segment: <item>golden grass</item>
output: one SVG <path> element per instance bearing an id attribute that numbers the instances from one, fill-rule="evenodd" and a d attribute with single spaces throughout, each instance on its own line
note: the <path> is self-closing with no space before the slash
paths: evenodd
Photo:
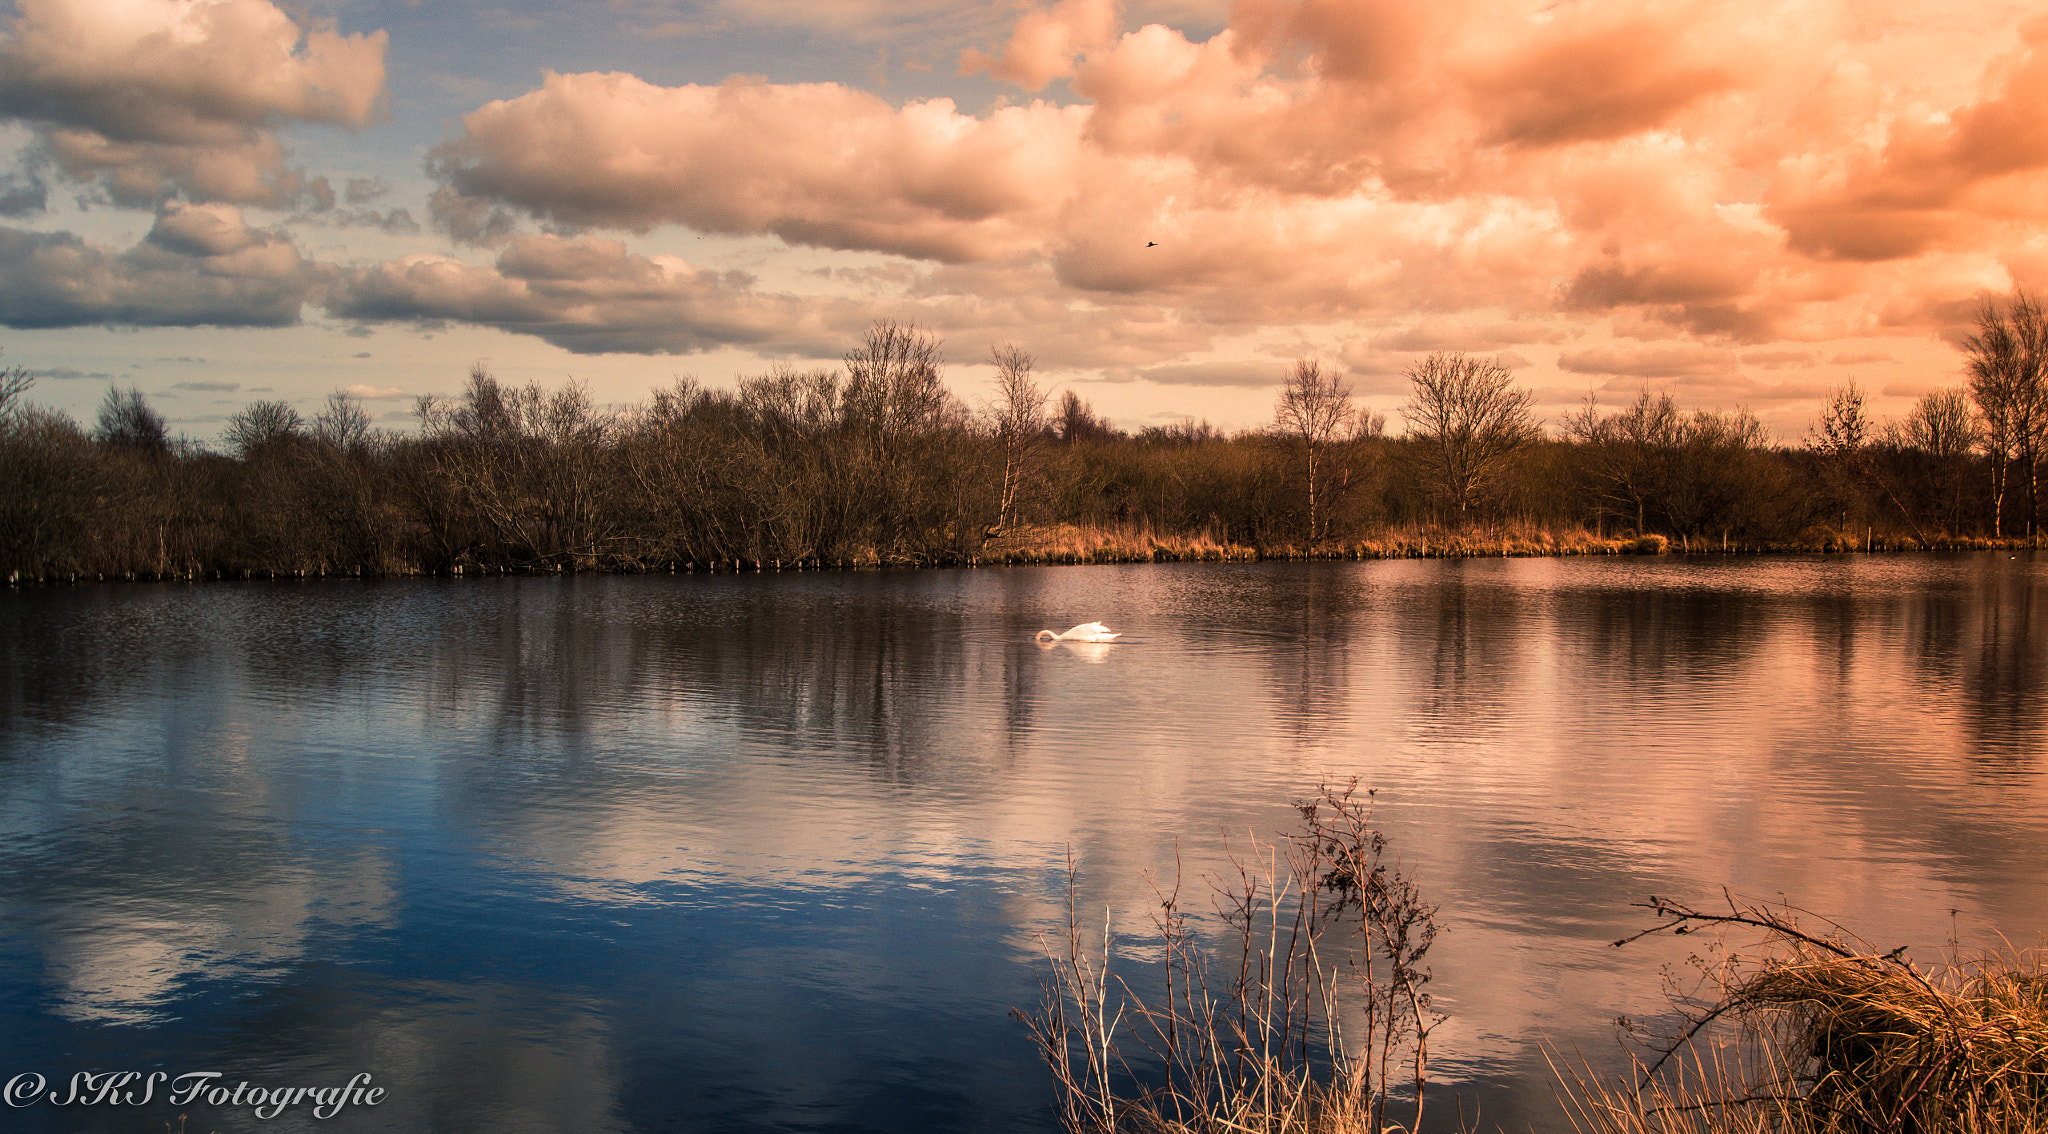
<path id="1" fill-rule="evenodd" d="M 1312 546 L 1296 543 L 1247 544 L 1221 540 L 1213 532 L 1165 533 L 1148 524 L 1102 527 L 1061 524 L 1013 528 L 991 539 L 974 562 L 989 565 L 1036 565 L 1167 562 L 1237 562 L 1316 559 L 1349 560 L 1701 554 L 1808 554 L 1813 553 L 1984 550 L 2024 547 L 2024 541 L 1945 536 L 1925 543 L 1907 537 L 1815 530 L 1794 539 L 1759 543 L 1727 539 L 1679 540 L 1657 533 L 1608 538 L 1582 527 L 1552 527 L 1520 522 L 1455 528 L 1432 525 L 1385 526 L 1351 538 L 1322 541 Z"/>
<path id="2" fill-rule="evenodd" d="M 1221 540 L 1213 532 L 1163 533 L 1146 524 L 1114 527 L 1089 527 L 1061 524 L 1014 528 L 989 541 L 978 558 L 979 563 L 1012 565 L 1159 562 L 1235 562 L 1314 559 L 1359 560 L 1411 558 L 1537 557 L 1628 554 L 1636 549 L 1633 541 L 1602 538 L 1585 529 L 1516 524 L 1458 529 L 1424 525 L 1379 529 L 1355 539 L 1322 541 L 1312 546 L 1290 543 L 1254 545 Z"/>
<path id="3" fill-rule="evenodd" d="M 1052 564 L 1251 561 L 1260 557 L 1257 549 L 1216 539 L 1211 532 L 1161 533 L 1148 524 L 1107 527 L 1081 527 L 1071 523 L 1013 528 L 998 535 L 985 545 L 978 562 L 993 564 Z"/>
<path id="4" fill-rule="evenodd" d="M 2048 969 L 2039 953 L 2012 951 L 1966 956 L 1953 949 L 1943 963 L 1922 968 L 1897 950 L 1884 953 L 1839 931 L 1820 936 L 1801 929 L 1789 911 L 1730 903 L 1728 914 L 1708 914 L 1666 900 L 1651 906 L 1666 921 L 1648 932 L 1744 927 L 1761 933 L 1763 950 L 1750 955 L 1714 949 L 1700 967 L 1711 995 L 1686 1011 L 1684 1027 L 1654 1048 L 1655 1057 L 1631 1084 L 1575 1072 L 1563 1074 L 1566 1107 L 1578 1131 L 1602 1134 L 1832 1134 L 1953 1131 L 1962 1134 L 2040 1134 L 2048 1129 Z"/>
<path id="5" fill-rule="evenodd" d="M 1078 913 L 1070 861 L 1067 932 L 1046 944 L 1050 969 L 1040 1010 L 1012 1013 L 1028 1024 L 1054 1079 L 1061 1126 L 1073 1134 L 1372 1134 L 1414 1129 L 1422 1119 L 1429 1032 L 1439 1020 L 1430 1007 L 1425 959 L 1435 933 L 1434 912 L 1414 884 L 1382 860 L 1386 845 L 1354 783 L 1298 804 L 1303 824 L 1274 843 L 1253 842 L 1248 856 L 1235 860 L 1235 878 L 1217 887 L 1214 948 L 1179 903 L 1177 891 L 1161 894 L 1153 917 L 1164 987 L 1144 996 L 1111 971 L 1118 944 L 1106 917 L 1099 943 L 1087 940 Z"/>

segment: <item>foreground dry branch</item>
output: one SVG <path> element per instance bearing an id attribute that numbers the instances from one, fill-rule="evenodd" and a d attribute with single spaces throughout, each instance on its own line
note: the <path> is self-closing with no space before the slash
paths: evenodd
<path id="1" fill-rule="evenodd" d="M 1430 1008 L 1425 958 L 1436 931 L 1434 913 L 1413 882 L 1384 861 L 1386 842 L 1352 783 L 1299 804 L 1301 824 L 1272 844 L 1256 840 L 1234 861 L 1237 877 L 1217 884 L 1215 917 L 1196 922 L 1180 907 L 1177 891 L 1161 893 L 1152 919 L 1162 963 L 1159 988 L 1144 995 L 1111 971 L 1118 943 L 1107 915 L 1098 941 L 1083 924 L 1070 863 L 1068 927 L 1064 940 L 1047 946 L 1052 969 L 1040 1011 L 1014 1013 L 1029 1025 L 1056 1080 L 1061 1125 L 1068 1131 L 1327 1132 L 1414 1130 L 1423 1112 L 1429 1033 L 1439 1019 Z"/>
<path id="2" fill-rule="evenodd" d="M 2048 975 L 2037 952 L 1966 957 L 1953 948 L 1943 963 L 1923 968 L 1906 957 L 1903 948 L 1883 952 L 1833 926 L 1818 934 L 1806 931 L 1790 910 L 1729 902 L 1727 912 L 1707 912 L 1655 897 L 1646 906 L 1660 923 L 1616 945 L 1656 933 L 1689 934 L 1705 928 L 1748 929 L 1761 935 L 1761 950 L 1735 953 L 1718 944 L 1695 958 L 1704 996 L 1674 996 L 1681 1027 L 1653 1042 L 1633 1084 L 1602 1082 L 1588 1074 L 1567 1074 L 1565 1097 L 1577 1129 L 1611 1134 L 1643 1132 L 1957 1132 L 2015 1134 L 2048 1130 Z"/>

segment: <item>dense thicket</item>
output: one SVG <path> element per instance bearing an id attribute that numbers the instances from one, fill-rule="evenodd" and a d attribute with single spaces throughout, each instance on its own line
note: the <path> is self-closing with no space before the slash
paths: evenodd
<path id="1" fill-rule="evenodd" d="M 416 434 L 375 431 L 360 405 L 338 394 L 308 421 L 285 402 L 255 402 L 232 419 L 219 452 L 166 438 L 162 419 L 135 390 L 111 390 L 92 430 L 27 402 L 28 374 L 0 374 L 0 574 L 18 578 L 672 568 L 715 564 L 938 564 L 968 562 L 1078 528 L 1289 553 L 1350 548 L 1388 531 L 1577 533 L 1582 540 L 1662 536 L 1680 548 L 1811 546 L 2032 535 L 2047 402 L 2041 395 L 2048 351 L 2039 311 L 2024 298 L 1985 310 L 1972 348 L 1973 386 L 1927 396 L 1907 420 L 1880 427 L 1865 420 L 1855 387 L 1839 391 L 1803 445 L 1775 445 L 1751 415 L 1686 408 L 1649 391 L 1619 409 L 1589 405 L 1545 434 L 1497 364 L 1441 355 L 1417 365 L 1404 435 L 1387 437 L 1381 417 L 1353 410 L 1348 388 L 1307 360 L 1283 388 L 1272 428 L 1231 436 L 1197 423 L 1127 434 L 1106 426 L 1072 390 L 1049 408 L 1022 349 L 997 348 L 998 401 L 974 412 L 944 388 L 936 339 L 911 327 L 879 323 L 836 370 L 777 369 L 721 391 L 683 380 L 628 411 L 596 406 L 583 386 L 510 386 L 478 366 L 455 398 L 421 400 Z"/>

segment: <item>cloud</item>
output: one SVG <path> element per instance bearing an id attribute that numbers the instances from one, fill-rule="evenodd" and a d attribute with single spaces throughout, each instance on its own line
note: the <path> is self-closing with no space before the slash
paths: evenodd
<path id="1" fill-rule="evenodd" d="M 345 201 L 351 205 L 363 205 L 386 196 L 390 191 L 390 186 L 380 177 L 348 179 L 345 184 Z"/>
<path id="2" fill-rule="evenodd" d="M 559 224 L 641 230 L 668 222 L 726 234 L 772 233 L 793 244 L 896 252 L 945 262 L 989 258 L 1040 247 L 1074 188 L 1073 164 L 1084 111 L 1041 103 L 998 109 L 981 118 L 959 114 L 949 100 L 935 99 L 895 108 L 874 95 L 832 83 L 778 85 L 738 80 L 715 86 L 659 87 L 627 74 L 547 74 L 541 89 L 512 100 L 493 102 L 465 117 L 463 137 L 435 148 L 429 169 L 459 195 L 436 203 L 437 217 L 460 217 L 450 230 L 475 230 L 489 200 Z"/>
<path id="3" fill-rule="evenodd" d="M 385 32 L 348 36 L 321 25 L 303 26 L 268 0 L 131 0 L 113 5 L 95 0 L 20 0 L 0 42 L 0 117 L 26 123 L 35 131 L 38 152 L 67 178 L 97 183 L 117 204 L 148 205 L 174 192 L 209 201 L 281 206 L 316 188 L 300 170 L 289 168 L 276 129 L 283 121 L 361 127 L 378 112 L 384 85 Z"/>
<path id="4" fill-rule="evenodd" d="M 1887 383 L 1880 391 L 1884 396 L 1918 399 L 1927 394 L 1951 388 L 1942 384 L 1926 382 Z"/>
<path id="5" fill-rule="evenodd" d="M 317 284 L 319 273 L 286 237 L 249 228 L 234 207 L 170 202 L 161 209 L 147 238 L 125 252 L 114 253 L 69 233 L 38 233 L 0 226 L 0 325 L 23 329 L 102 324 L 124 326 L 287 326 L 298 322 L 302 305 Z"/>
<path id="6" fill-rule="evenodd" d="M 381 212 L 373 208 L 339 208 L 294 216 L 293 221 L 309 221 L 345 228 L 353 227 L 374 228 L 393 235 L 415 235 L 423 232 L 422 227 L 413 217 L 409 209 L 397 207 Z"/>
<path id="7" fill-rule="evenodd" d="M 1440 318 L 1430 318 L 1415 323 L 1401 330 L 1373 336 L 1369 343 L 1373 349 L 1389 351 L 1486 351 L 1512 345 L 1558 342 L 1568 338 L 1569 332 L 1549 324 L 1534 322 L 1502 322 L 1475 324 Z"/>
<path id="8" fill-rule="evenodd" d="M 1105 46 L 1114 39 L 1117 12 L 1113 0 L 1062 0 L 1051 8 L 1031 10 L 1019 19 L 1001 56 L 997 59 L 974 49 L 961 54 L 960 73 L 971 74 L 983 71 L 1035 93 L 1054 79 L 1073 75 L 1075 58 Z"/>
<path id="9" fill-rule="evenodd" d="M 1128 372 L 1188 358 L 1190 340 L 1270 326 L 1406 324 L 1373 335 L 1371 350 L 1492 349 L 1568 340 L 1606 319 L 1614 336 L 1713 349 L 1951 328 L 1956 302 L 2048 270 L 2048 256 L 2021 239 L 2048 206 L 2048 185 L 2031 183 L 2035 134 L 2048 140 L 2048 24 L 2013 38 L 2008 17 L 1989 10 L 1941 22 L 1942 51 L 1927 50 L 1927 16 L 1891 2 L 1732 6 L 1715 0 L 1594 0 L 1574 5 L 1494 0 L 1423 6 L 1399 0 L 1241 0 L 1208 38 L 1119 15 L 1107 0 L 1063 0 L 1026 9 L 959 62 L 1030 93 L 1064 80 L 1069 101 L 1000 101 L 976 114 L 939 99 L 894 104 L 844 85 L 735 79 L 719 85 L 660 86 L 626 74 L 549 74 L 536 91 L 479 107 L 430 158 L 432 226 L 466 243 L 498 248 L 526 227 L 644 232 L 669 224 L 938 264 L 895 294 L 954 307 L 949 319 L 1023 303 L 929 292 L 949 272 L 987 266 L 1049 286 L 1049 309 L 1087 312 L 1094 325 L 1177 325 L 1149 358 L 1112 334 L 1075 357 Z M 730 0 L 714 10 L 740 22 L 795 19 L 798 0 Z M 1901 241 L 1868 217 L 1878 207 L 1938 234 Z M 895 21 L 900 17 L 859 4 L 833 19 Z M 1873 257 L 1849 246 L 1858 239 L 1899 248 Z M 937 9 L 916 4 L 900 20 L 929 20 Z"/>
<path id="10" fill-rule="evenodd" d="M 368 401 L 377 400 L 403 400 L 410 396 L 404 391 L 396 387 L 378 387 L 362 384 L 357 384 L 345 387 L 344 393 L 355 398 Z"/>
<path id="11" fill-rule="evenodd" d="M 1830 364 L 1839 365 L 1848 365 L 1896 362 L 1895 357 L 1888 353 L 1875 351 L 1865 352 L 1839 352 L 1829 359 Z"/>
<path id="12" fill-rule="evenodd" d="M 1258 388 L 1279 386 L 1287 377 L 1287 367 L 1279 362 L 1235 361 L 1220 361 L 1147 367 L 1130 374 L 1130 378 L 1160 385 L 1214 387 L 1237 387 Z"/>
<path id="13" fill-rule="evenodd" d="M 68 366 L 41 368 L 33 371 L 34 377 L 65 381 L 83 379 L 98 381 L 113 381 L 113 375 L 103 372 L 84 372 Z"/>
<path id="14" fill-rule="evenodd" d="M 459 244 L 491 248 L 511 238 L 517 229 L 518 217 L 508 210 L 471 197 L 466 197 L 452 189 L 443 187 L 430 194 L 428 202 L 429 217 L 433 227 Z"/>
<path id="15" fill-rule="evenodd" d="M 0 176 L 0 216 L 21 217 L 41 212 L 47 205 L 47 187 L 39 176 L 32 172 L 12 172 Z"/>
<path id="16" fill-rule="evenodd" d="M 1811 255 L 1863 261 L 1902 260 L 1939 247 L 1979 244 L 2007 230 L 2028 231 L 2048 217 L 2041 193 L 2048 188 L 2048 18 L 2035 18 L 2020 29 L 2020 50 L 1996 59 L 1986 69 L 1980 98 L 1946 109 L 1904 107 L 1885 124 L 1878 140 L 1789 163 L 1769 196 L 1772 215 L 1785 225 L 1791 248 Z"/>
<path id="17" fill-rule="evenodd" d="M 1557 366 L 1566 372 L 1651 378 L 1714 376 L 1735 373 L 1738 360 L 1735 352 L 1727 349 L 1698 346 L 1672 346 L 1648 348 L 1596 347 L 1561 352 Z"/>
<path id="18" fill-rule="evenodd" d="M 427 211 L 394 207 L 380 178 L 322 180 L 293 169 L 279 133 L 304 123 L 356 128 L 377 117 L 385 42 L 289 17 L 268 1 L 24 0 L 0 44 L 0 111 L 29 125 L 40 161 L 0 183 L 0 209 L 38 210 L 60 177 L 91 179 L 116 200 L 153 202 L 166 193 L 303 210 L 288 221 L 412 234 L 424 225 L 488 253 L 418 255 L 333 270 L 301 261 L 287 239 L 224 214 L 164 212 L 138 249 L 116 255 L 59 234 L 14 233 L 10 262 L 37 267 L 40 292 L 0 283 L 6 319 L 222 318 L 237 296 L 200 301 L 232 262 L 278 256 L 273 268 L 234 276 L 245 318 L 312 297 L 345 321 L 492 326 L 585 351 L 824 351 L 873 313 L 915 318 L 963 342 L 1022 340 L 1052 366 L 1205 384 L 1266 385 L 1215 360 L 1219 341 L 1260 341 L 1265 327 L 1341 345 L 1348 374 L 1395 380 L 1408 352 L 1607 343 L 1562 354 L 1568 372 L 1706 381 L 1859 351 L 1858 338 L 1965 330 L 1980 296 L 2048 282 L 2048 28 L 1993 5 L 1931 20 L 1905 1 L 1511 0 L 1249 0 L 1182 11 L 1090 0 L 962 10 L 950 0 L 860 0 L 825 11 L 807 0 L 711 0 L 691 16 L 729 26 L 819 26 L 834 37 L 905 43 L 905 29 L 946 29 L 923 46 L 1016 89 L 978 109 L 934 98 L 895 102 L 838 82 L 662 85 L 625 73 L 548 74 L 528 93 L 478 106 L 429 157 Z M 672 225 L 870 256 L 825 261 L 803 296 L 610 240 Z M 203 282 L 189 297 L 143 287 L 146 258 Z M 668 19 L 672 5 L 625 0 L 609 9 L 625 24 Z"/>
<path id="19" fill-rule="evenodd" d="M 240 388 L 240 384 L 235 382 L 211 381 L 185 381 L 172 384 L 172 389 L 206 392 L 234 392 Z"/>
<path id="20" fill-rule="evenodd" d="M 364 322 L 451 320 L 536 336 L 574 353 L 689 353 L 733 345 L 830 344 L 865 319 L 830 328 L 824 322 L 833 304 L 759 292 L 744 275 L 707 271 L 671 257 L 650 257 L 628 252 L 620 241 L 533 234 L 514 238 L 492 266 L 484 267 L 443 256 L 418 255 L 338 274 L 322 303 L 334 317 Z"/>
<path id="21" fill-rule="evenodd" d="M 1811 351 L 1795 350 L 1765 350 L 1748 352 L 1740 355 L 1739 360 L 1742 364 L 1763 369 L 1779 369 L 1791 367 L 1811 367 L 1817 364 Z"/>

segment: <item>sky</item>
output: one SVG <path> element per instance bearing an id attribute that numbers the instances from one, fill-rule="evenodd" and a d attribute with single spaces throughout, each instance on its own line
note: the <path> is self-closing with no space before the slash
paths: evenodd
<path id="1" fill-rule="evenodd" d="M 30 400 L 89 419 L 111 385 L 138 387 L 188 437 L 210 441 L 251 400 L 287 399 L 309 413 L 332 391 L 353 392 L 390 428 L 406 428 L 418 395 L 456 393 L 473 363 L 515 382 L 586 382 L 598 402 L 629 407 L 683 376 L 720 388 L 779 366 L 833 365 L 878 318 L 917 324 L 942 339 L 948 384 L 971 406 L 988 401 L 992 346 L 1023 346 L 1047 387 L 1072 389 L 1126 429 L 1199 418 L 1231 430 L 1264 425 L 1294 359 L 1317 358 L 1400 430 L 1406 368 L 1437 349 L 1501 357 L 1552 428 L 1589 398 L 1614 409 L 1648 388 L 1691 408 L 1752 411 L 1786 443 L 1800 439 L 1833 390 L 1855 382 L 1878 418 L 1902 418 L 1921 394 L 1962 384 L 1961 342 L 1985 301 L 2048 285 L 2048 4 L 1914 0 L 1148 0 L 997 4 L 948 0 L 304 0 L 0 0 L 0 363 L 36 374 Z"/>

